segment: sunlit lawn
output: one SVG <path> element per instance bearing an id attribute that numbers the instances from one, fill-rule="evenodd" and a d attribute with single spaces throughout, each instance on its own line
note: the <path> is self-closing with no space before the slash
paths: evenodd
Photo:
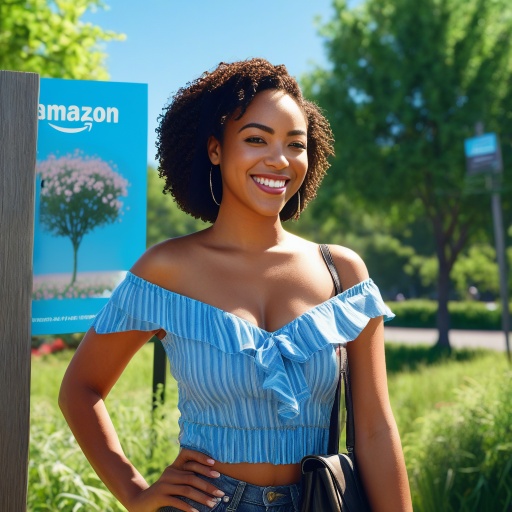
<path id="1" fill-rule="evenodd" d="M 67 365 L 72 355 L 71 351 L 32 358 L 31 434 L 29 480 L 29 510 L 123 510 L 99 482 L 75 442 L 57 406 L 58 389 Z M 458 350 L 448 357 L 425 346 L 388 344 L 386 348 L 390 397 L 406 452 L 408 440 L 422 425 L 422 417 L 445 407 L 449 408 L 457 399 L 455 390 L 469 382 L 477 382 L 482 375 L 503 374 L 507 366 L 505 354 L 482 350 Z M 165 393 L 167 402 L 154 419 L 151 414 L 152 387 L 153 344 L 149 343 L 137 353 L 109 395 L 107 405 L 126 453 L 148 481 L 154 481 L 177 454 L 178 414 L 176 407 L 177 389 L 175 381 L 168 375 Z"/>

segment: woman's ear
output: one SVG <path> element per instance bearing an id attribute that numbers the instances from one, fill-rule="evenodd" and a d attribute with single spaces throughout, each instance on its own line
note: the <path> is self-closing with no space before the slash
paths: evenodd
<path id="1" fill-rule="evenodd" d="M 208 138 L 207 147 L 208 155 L 210 160 L 213 165 L 219 165 L 221 157 L 221 146 L 219 141 L 212 135 Z"/>

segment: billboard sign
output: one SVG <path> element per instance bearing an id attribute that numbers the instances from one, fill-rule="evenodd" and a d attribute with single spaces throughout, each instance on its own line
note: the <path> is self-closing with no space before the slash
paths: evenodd
<path id="1" fill-rule="evenodd" d="M 466 166 L 468 174 L 474 174 L 482 172 L 502 172 L 502 164 L 501 153 L 498 140 L 496 134 L 493 133 L 483 134 L 483 135 L 467 139 L 463 142 L 465 146 Z"/>
<path id="2" fill-rule="evenodd" d="M 32 320 L 32 335 L 85 332 L 96 314 L 107 301 L 112 291 L 146 247 L 147 131 L 147 84 L 139 84 L 53 79 L 41 79 L 40 91 L 36 179 L 36 194 Z"/>

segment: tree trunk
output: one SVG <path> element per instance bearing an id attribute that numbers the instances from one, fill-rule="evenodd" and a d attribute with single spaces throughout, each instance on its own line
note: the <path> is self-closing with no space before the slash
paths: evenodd
<path id="1" fill-rule="evenodd" d="M 73 286 L 76 280 L 77 268 L 77 258 L 78 248 L 79 248 L 78 244 L 73 243 L 73 272 L 71 281 L 69 287 Z"/>
<path id="2" fill-rule="evenodd" d="M 448 305 L 450 282 L 450 268 L 446 261 L 439 261 L 438 286 L 437 284 L 438 294 L 438 303 L 437 320 L 438 336 L 437 347 L 450 350 L 451 348 L 449 338 L 450 318 L 449 316 Z"/>

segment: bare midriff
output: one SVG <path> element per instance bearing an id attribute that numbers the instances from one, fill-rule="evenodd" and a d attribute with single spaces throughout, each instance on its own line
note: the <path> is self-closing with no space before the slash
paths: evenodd
<path id="1" fill-rule="evenodd" d="M 267 463 L 235 463 L 237 464 L 216 462 L 213 468 L 218 472 L 227 476 L 259 486 L 274 486 L 295 484 L 299 482 L 301 474 L 300 464 L 292 464 L 278 465 Z"/>

